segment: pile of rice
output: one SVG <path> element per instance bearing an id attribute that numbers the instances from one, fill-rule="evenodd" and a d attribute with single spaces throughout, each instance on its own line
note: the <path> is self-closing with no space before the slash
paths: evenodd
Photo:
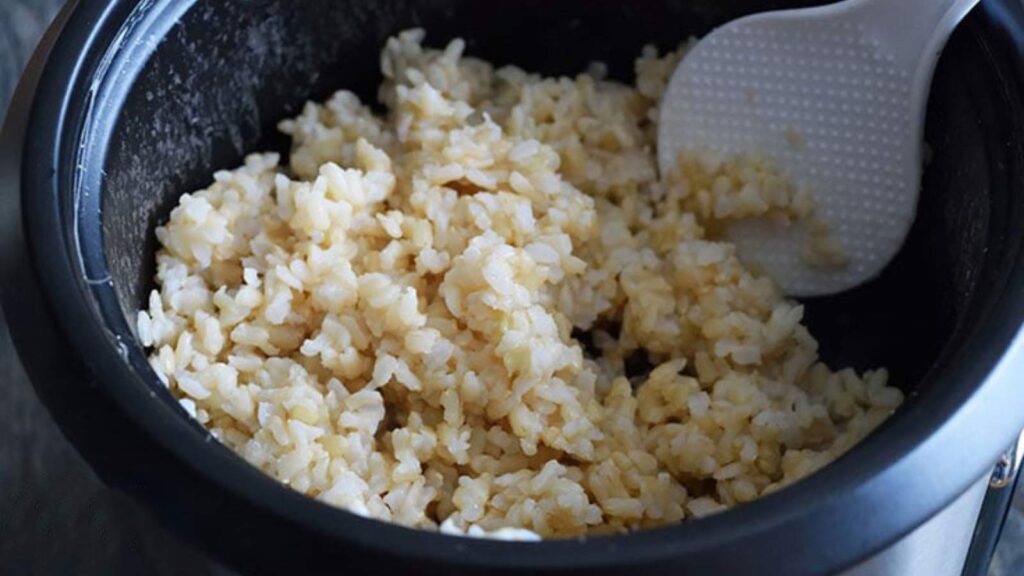
<path id="1" fill-rule="evenodd" d="M 674 173 L 660 177 L 654 166 L 658 100 L 682 51 L 661 56 L 648 47 L 636 64 L 636 86 L 607 81 L 599 64 L 575 78 L 547 78 L 465 57 L 460 39 L 440 51 L 422 48 L 423 31 L 407 31 L 388 41 L 381 59 L 383 118 L 344 90 L 280 126 L 294 141 L 289 167 L 281 167 L 277 154 L 252 154 L 238 170 L 217 173 L 210 188 L 182 196 L 166 225 L 158 228 L 157 285 L 136 325 L 156 371 L 190 414 L 246 460 L 298 491 L 363 516 L 451 533 L 525 539 L 628 531 L 699 517 L 758 497 L 805 476 L 833 460 L 881 423 L 903 400 L 885 372 L 834 371 L 817 361 L 817 343 L 802 324 L 802 307 L 782 297 L 770 280 L 749 272 L 719 235 L 729 221 L 747 217 L 807 218 L 813 201 L 762 160 L 689 154 Z"/>

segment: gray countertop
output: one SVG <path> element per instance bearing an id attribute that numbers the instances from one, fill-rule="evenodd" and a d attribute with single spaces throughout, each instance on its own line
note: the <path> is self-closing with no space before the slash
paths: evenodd
<path id="1" fill-rule="evenodd" d="M 126 497 L 105 487 L 66 441 L 36 397 L 16 358 L 0 311 L 0 575 L 89 575 L 156 574 L 225 575 L 229 573 L 164 531 L 147 512 Z M 4 110 L 22 67 L 48 23 L 63 2 L 59 0 L 0 0 L 0 111 Z M 1019 491 L 989 575 L 1007 576 L 1024 574 L 1024 491 Z"/>

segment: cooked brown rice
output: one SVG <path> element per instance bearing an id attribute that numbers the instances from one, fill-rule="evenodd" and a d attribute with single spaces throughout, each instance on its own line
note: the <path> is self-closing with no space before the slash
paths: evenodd
<path id="1" fill-rule="evenodd" d="M 381 59 L 385 116 L 377 116 L 351 92 L 342 91 L 280 126 L 294 140 L 289 167 L 280 167 L 277 154 L 253 154 L 236 170 L 216 173 L 210 188 L 182 196 L 166 225 L 158 228 L 157 285 L 136 325 L 156 371 L 192 416 L 246 460 L 300 492 L 364 516 L 452 533 L 521 539 L 624 531 L 681 521 L 752 500 L 827 465 L 884 420 L 903 401 L 900 391 L 887 385 L 887 372 L 834 371 L 817 361 L 817 343 L 802 324 L 803 307 L 782 297 L 770 280 L 747 271 L 720 235 L 727 222 L 747 217 L 808 218 L 812 199 L 760 159 L 688 154 L 676 172 L 659 179 L 654 152 L 658 100 L 682 51 L 661 56 L 648 47 L 636 63 L 636 86 L 607 81 L 599 64 L 574 78 L 547 78 L 463 56 L 464 42 L 455 39 L 443 50 L 423 49 L 421 30 L 390 38 Z"/>

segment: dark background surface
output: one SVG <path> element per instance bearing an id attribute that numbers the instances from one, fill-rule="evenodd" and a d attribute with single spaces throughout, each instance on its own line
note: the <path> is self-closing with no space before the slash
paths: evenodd
<path id="1" fill-rule="evenodd" d="M 124 496 L 105 487 L 63 437 L 38 400 L 16 359 L 0 310 L 0 575 L 66 575 L 177 574 L 229 576 L 230 572 L 218 566 L 164 531 L 146 511 Z M 0 0 L 0 111 L 4 111 L 21 70 L 39 38 L 63 0 Z M 1013 508 L 989 576 L 1024 576 L 1024 489 L 1017 494 Z"/>

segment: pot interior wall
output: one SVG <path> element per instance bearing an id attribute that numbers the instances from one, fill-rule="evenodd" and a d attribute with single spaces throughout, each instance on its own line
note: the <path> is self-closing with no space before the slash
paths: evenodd
<path id="1" fill-rule="evenodd" d="M 214 170 L 238 166 L 245 153 L 266 149 L 284 150 L 286 143 L 275 131 L 276 121 L 297 112 L 307 99 L 322 99 L 338 88 L 353 89 L 368 102 L 375 102 L 380 47 L 387 36 L 408 27 L 425 26 L 431 45 L 439 45 L 456 35 L 467 38 L 469 53 L 500 63 L 512 63 L 548 74 L 573 74 L 595 59 L 608 63 L 613 76 L 630 81 L 633 60 L 648 42 L 666 49 L 721 22 L 758 9 L 805 6 L 821 2 L 687 0 L 671 1 L 595 2 L 591 0 L 423 1 L 332 0 L 231 2 L 197 1 L 159 46 L 135 80 L 117 122 L 105 164 L 102 221 L 107 261 L 123 310 L 131 319 L 153 284 L 154 227 L 164 220 L 179 195 L 207 185 Z M 995 74 L 979 40 L 982 26 L 975 24 L 957 34 L 940 66 L 928 125 L 934 158 L 926 177 L 918 221 L 902 254 L 878 281 L 845 295 L 808 302 L 808 320 L 829 363 L 865 369 L 888 366 L 895 382 L 909 391 L 922 379 L 957 330 L 979 279 L 983 252 L 991 245 L 990 215 L 1002 201 L 992 191 L 998 165 L 988 153 L 997 146 L 999 95 L 981 91 L 963 78 L 978 79 L 981 86 Z"/>

